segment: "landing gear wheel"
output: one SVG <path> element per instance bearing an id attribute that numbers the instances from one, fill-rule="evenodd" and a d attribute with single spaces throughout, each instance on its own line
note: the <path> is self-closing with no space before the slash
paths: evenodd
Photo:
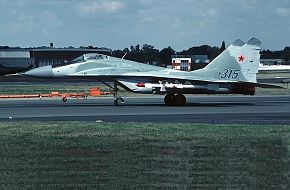
<path id="1" fill-rule="evenodd" d="M 186 99 L 184 95 L 182 94 L 166 94 L 165 98 L 164 96 L 164 101 L 166 105 L 171 106 L 182 106 L 186 104 Z"/>
<path id="2" fill-rule="evenodd" d="M 184 95 L 182 94 L 176 94 L 174 99 L 175 99 L 174 105 L 175 104 L 177 106 L 182 106 L 186 104 L 186 99 Z"/>
<path id="3" fill-rule="evenodd" d="M 124 105 L 125 101 L 124 102 L 123 98 L 116 98 L 114 101 L 114 103 L 116 106 L 120 106 Z"/>
<path id="4" fill-rule="evenodd" d="M 174 104 L 175 98 L 174 94 L 166 94 L 164 98 L 164 101 L 167 106 L 173 106 Z"/>
<path id="5" fill-rule="evenodd" d="M 170 106 L 171 102 L 170 104 L 171 100 L 171 96 L 173 95 L 170 94 L 166 94 L 164 98 L 164 103 L 168 106 Z"/>

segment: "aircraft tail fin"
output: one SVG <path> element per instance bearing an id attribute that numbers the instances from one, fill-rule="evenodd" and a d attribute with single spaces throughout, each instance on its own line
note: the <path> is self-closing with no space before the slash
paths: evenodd
<path id="1" fill-rule="evenodd" d="M 246 43 L 238 39 L 217 57 L 206 66 L 205 68 L 194 71 L 191 71 L 196 74 L 201 75 L 205 77 L 213 76 L 212 79 L 214 80 L 225 81 L 232 82 L 230 81 L 241 82 L 247 82 L 256 83 L 256 75 L 258 71 L 260 60 L 260 49 L 261 41 L 255 38 L 252 38 Z"/>

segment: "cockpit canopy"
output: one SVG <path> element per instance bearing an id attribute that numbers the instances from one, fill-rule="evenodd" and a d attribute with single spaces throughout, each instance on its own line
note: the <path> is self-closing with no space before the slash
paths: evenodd
<path id="1" fill-rule="evenodd" d="M 53 68 L 55 68 L 71 64 L 78 63 L 87 62 L 97 60 L 108 60 L 109 58 L 109 56 L 96 53 L 87 53 L 89 54 L 84 54 L 76 58 L 71 61 L 66 61 L 61 65 L 52 65 Z"/>
<path id="2" fill-rule="evenodd" d="M 99 54 L 95 53 L 89 53 L 78 57 L 70 62 L 70 64 L 73 63 L 77 63 L 89 61 L 96 60 L 104 59 L 108 59 L 110 58 L 106 55 Z"/>

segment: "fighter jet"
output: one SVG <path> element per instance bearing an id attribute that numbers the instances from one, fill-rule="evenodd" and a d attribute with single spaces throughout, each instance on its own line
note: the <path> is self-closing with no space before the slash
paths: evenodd
<path id="1" fill-rule="evenodd" d="M 55 78 L 64 77 L 82 78 L 91 77 L 102 82 L 113 89 L 114 101 L 114 105 L 123 105 L 124 101 L 122 97 L 118 95 L 118 85 L 132 92 L 141 93 L 160 94 L 165 95 L 164 100 L 165 104 L 171 106 L 178 106 L 186 104 L 186 98 L 183 94 L 235 94 L 254 95 L 256 87 L 274 88 L 278 87 L 272 85 L 257 83 L 256 76 L 259 67 L 260 59 L 261 41 L 253 37 L 246 43 L 238 39 L 217 57 L 206 66 L 205 68 L 189 72 L 176 70 L 155 66 L 145 64 L 100 54 L 86 54 L 74 60 L 68 65 L 58 67 L 46 66 L 37 68 L 29 71 L 23 74 L 35 77 Z M 107 82 L 113 82 L 115 85 L 111 85 Z"/>

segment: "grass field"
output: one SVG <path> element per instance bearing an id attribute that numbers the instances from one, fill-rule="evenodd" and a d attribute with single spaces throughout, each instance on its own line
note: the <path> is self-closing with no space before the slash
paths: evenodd
<path id="1" fill-rule="evenodd" d="M 290 140 L 290 126 L 225 125 L 221 125 L 150 123 L 97 123 L 75 122 L 13 122 L 9 123 L 0 123 L 0 189 L 199 189 L 290 189 L 290 162 L 289 158 Z"/>

